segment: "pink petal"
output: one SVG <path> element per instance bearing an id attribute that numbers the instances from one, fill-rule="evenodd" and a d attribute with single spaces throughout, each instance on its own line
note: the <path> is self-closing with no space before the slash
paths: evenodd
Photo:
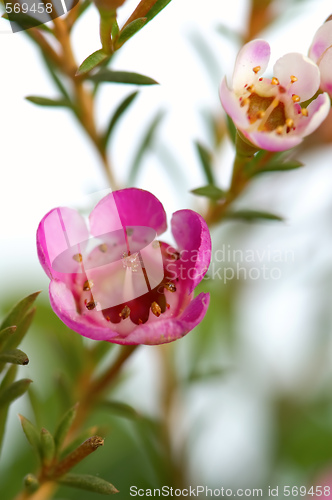
<path id="1" fill-rule="evenodd" d="M 166 215 L 163 207 L 159 200 L 153 195 L 147 191 L 135 188 L 128 188 L 111 193 L 101 200 L 92 211 L 90 215 L 90 227 L 91 233 L 95 236 L 115 231 L 125 226 L 144 226 L 153 228 L 157 234 L 163 233 L 167 229 Z"/>
<path id="2" fill-rule="evenodd" d="M 329 95 L 332 96 L 332 47 L 328 48 L 330 49 L 327 49 L 322 58 L 319 64 L 319 68 L 321 73 L 321 79 L 320 88 L 324 91 L 328 92 Z"/>
<path id="3" fill-rule="evenodd" d="M 307 108 L 308 112 L 308 117 L 303 117 L 297 128 L 297 132 L 304 137 L 310 134 L 320 126 L 320 124 L 324 121 L 328 114 L 331 106 L 329 97 L 327 93 L 319 95 L 315 100 L 311 102 Z"/>
<path id="4" fill-rule="evenodd" d="M 90 237 L 83 217 L 78 212 L 69 208 L 61 207 L 52 210 L 46 214 L 40 223 L 37 230 L 37 251 L 40 262 L 47 275 L 51 278 L 57 278 L 62 279 L 66 276 L 62 273 L 66 273 L 74 272 L 74 268 L 78 267 L 77 263 L 72 259 L 72 255 L 80 253 L 80 247 L 78 244 L 84 242 Z M 71 269 L 66 269 L 62 272 L 53 268 L 53 263 L 57 257 L 69 249 L 71 255 L 70 260 Z"/>
<path id="5" fill-rule="evenodd" d="M 296 146 L 302 142 L 302 136 L 293 134 L 291 135 L 278 135 L 272 132 L 269 133 L 265 132 L 254 132 L 247 135 L 248 139 L 254 144 L 260 148 L 269 151 L 282 151 L 290 149 Z"/>
<path id="6" fill-rule="evenodd" d="M 287 88 L 290 88 L 292 94 L 295 94 L 299 96 L 302 102 L 310 98 L 315 94 L 319 87 L 320 81 L 320 74 L 317 65 L 310 59 L 298 53 L 289 53 L 278 59 L 274 67 L 273 74 L 279 81 L 281 85 Z M 295 83 L 291 84 L 290 76 L 294 76 L 298 79 Z"/>
<path id="7" fill-rule="evenodd" d="M 191 293 L 193 290 L 203 278 L 206 273 L 210 263 L 211 257 L 211 239 L 208 227 L 204 219 L 197 213 L 191 210 L 181 210 L 174 213 L 171 222 L 172 232 L 180 252 L 180 259 L 177 263 L 184 268 L 181 274 L 181 278 L 185 283 L 188 288 L 188 293 Z"/>
<path id="8" fill-rule="evenodd" d="M 50 301 L 52 309 L 61 320 L 65 324 L 71 329 L 85 337 L 95 340 L 102 340 L 113 341 L 111 340 L 119 334 L 113 331 L 107 326 L 104 327 L 91 320 L 89 316 L 79 314 L 76 309 L 76 305 L 71 291 L 63 282 L 55 280 L 51 280 L 49 288 Z M 101 321 L 106 321 L 100 312 Z"/>
<path id="9" fill-rule="evenodd" d="M 244 45 L 238 54 L 235 64 L 233 76 L 233 89 L 236 91 L 241 90 L 245 84 L 251 85 L 266 69 L 270 58 L 270 46 L 265 40 L 257 39 L 250 42 Z M 252 69 L 260 66 L 261 69 L 256 73 Z"/>
<path id="10" fill-rule="evenodd" d="M 208 293 L 200 293 L 186 308 L 180 317 L 156 321 L 151 323 L 148 322 L 143 325 L 139 326 L 130 334 L 124 338 L 119 337 L 111 341 L 118 344 L 131 345 L 141 344 L 154 345 L 168 343 L 183 337 L 202 321 L 208 308 L 210 297 Z"/>
<path id="11" fill-rule="evenodd" d="M 312 45 L 309 50 L 309 56 L 314 62 L 319 63 L 319 60 L 327 48 L 328 49 L 332 44 L 332 21 L 328 21 L 321 26 L 317 31 L 313 39 Z"/>
<path id="12" fill-rule="evenodd" d="M 220 99 L 226 113 L 230 116 L 234 123 L 238 128 L 245 128 L 249 125 L 245 110 L 240 105 L 239 98 L 235 95 L 233 91 L 229 90 L 227 85 L 226 78 L 224 78 L 221 84 L 220 89 Z"/>

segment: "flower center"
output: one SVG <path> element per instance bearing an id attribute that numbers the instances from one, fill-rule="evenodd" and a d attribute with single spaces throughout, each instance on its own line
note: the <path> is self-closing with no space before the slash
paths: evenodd
<path id="1" fill-rule="evenodd" d="M 301 108 L 298 104 L 301 100 L 300 96 L 291 93 L 290 88 L 297 80 L 296 76 L 290 74 L 290 80 L 287 87 L 282 86 L 277 78 L 273 77 L 269 82 L 267 79 L 260 78 L 253 84 L 244 86 L 244 90 L 243 94 L 239 99 L 241 107 L 246 107 L 246 112 L 249 123 L 252 130 L 267 132 L 276 132 L 278 135 L 287 134 L 296 129 L 299 114 L 306 117 L 308 116 L 308 112 L 306 108 Z M 255 66 L 252 71 L 257 74 L 260 68 Z"/>
<path id="2" fill-rule="evenodd" d="M 172 272 L 168 272 L 167 269 L 170 257 L 159 241 L 152 243 L 152 247 L 161 251 L 163 271 L 160 276 L 160 282 L 155 280 L 153 284 L 149 279 L 148 273 L 144 263 L 144 258 L 140 251 L 131 254 L 129 250 L 123 252 L 119 267 L 109 269 L 109 273 L 101 272 L 97 269 L 89 278 L 85 275 L 85 280 L 80 286 L 85 311 L 86 315 L 91 311 L 100 311 L 107 321 L 116 324 L 126 320 L 137 325 L 145 323 L 151 315 L 158 317 L 172 307 L 167 303 L 166 295 L 173 307 L 178 301 L 174 295 L 175 302 L 168 294 L 176 294 L 178 278 L 173 265 Z M 100 245 L 96 251 L 102 254 L 108 253 L 108 248 Z M 113 297 L 118 299 L 113 301 L 114 306 L 107 307 Z M 151 261 L 146 260 L 151 272 Z M 137 280 L 142 284 L 137 287 Z M 173 254 L 171 260 L 175 260 Z M 145 287 L 141 286 L 144 281 Z"/>

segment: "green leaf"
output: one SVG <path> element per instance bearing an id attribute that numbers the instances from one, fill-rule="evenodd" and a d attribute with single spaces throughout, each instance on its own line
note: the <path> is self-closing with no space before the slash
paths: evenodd
<path id="1" fill-rule="evenodd" d="M 46 32 L 52 35 L 53 35 L 53 31 L 46 25 L 40 22 L 40 23 L 32 16 L 30 16 L 24 13 L 16 13 L 12 12 L 9 19 L 8 13 L 4 13 L 1 17 L 6 20 L 9 20 L 16 23 L 20 26 L 25 30 L 31 28 L 38 26 L 38 29 Z"/>
<path id="2" fill-rule="evenodd" d="M 229 211 L 225 213 L 224 217 L 231 219 L 237 219 L 245 221 L 250 222 L 261 219 L 262 220 L 279 221 L 283 221 L 284 219 L 283 217 L 267 212 L 258 211 L 252 210 L 239 210 L 237 211 Z"/>
<path id="3" fill-rule="evenodd" d="M 22 321 L 18 322 L 17 327 L 15 334 L 10 337 L 9 338 L 6 344 L 6 349 L 15 349 L 22 341 L 30 326 L 35 314 L 36 310 L 36 308 L 32 308 L 21 320 Z"/>
<path id="4" fill-rule="evenodd" d="M 22 379 L 20 380 L 15 382 L 3 389 L 0 393 L 0 406 L 9 404 L 13 401 L 18 398 L 26 392 L 32 380 L 28 379 Z"/>
<path id="5" fill-rule="evenodd" d="M 146 23 L 148 18 L 144 17 L 142 18 L 138 18 L 133 21 L 122 30 L 121 31 L 116 45 L 116 49 L 120 48 L 123 44 L 138 32 Z"/>
<path id="6" fill-rule="evenodd" d="M 287 161 L 282 163 L 273 161 L 254 171 L 251 175 L 251 177 L 264 173 L 273 172 L 283 171 L 287 171 L 297 169 L 302 167 L 305 165 L 301 162 L 296 160 L 290 160 L 292 161 Z"/>
<path id="7" fill-rule="evenodd" d="M 131 406 L 125 403 L 117 401 L 104 401 L 100 403 L 102 407 L 108 410 L 112 413 L 114 413 L 120 416 L 131 419 L 135 419 L 140 418 L 140 416 L 138 412 Z"/>
<path id="8" fill-rule="evenodd" d="M 60 421 L 55 432 L 54 437 L 56 452 L 57 453 L 59 452 L 62 445 L 73 422 L 76 416 L 78 404 L 76 404 L 67 411 Z"/>
<path id="9" fill-rule="evenodd" d="M 108 58 L 109 58 L 109 55 L 104 52 L 103 49 L 100 49 L 95 52 L 89 55 L 82 63 L 78 69 L 76 73 L 76 76 L 82 75 L 89 72 L 93 69 L 99 65 Z"/>
<path id="10" fill-rule="evenodd" d="M 8 369 L 0 384 L 0 394 L 15 381 L 16 376 L 17 372 L 17 365 L 11 365 Z M 0 407 L 0 452 L 1 450 L 2 442 L 4 434 L 7 417 L 9 407 L 9 403 Z"/>
<path id="11" fill-rule="evenodd" d="M 148 128 L 136 155 L 129 175 L 129 184 L 133 184 L 135 180 L 137 175 L 143 158 L 148 149 L 150 148 L 154 138 L 157 129 L 164 115 L 164 111 L 160 111 L 155 117 L 152 121 Z"/>
<path id="12" fill-rule="evenodd" d="M 8 350 L 1 352 L 0 353 L 0 363 L 10 363 L 18 365 L 26 365 L 29 363 L 29 359 L 27 355 L 22 351 L 18 349 L 14 349 L 12 350 Z"/>
<path id="13" fill-rule="evenodd" d="M 2 390 L 12 384 L 15 380 L 17 372 L 18 367 L 14 364 L 13 364 L 9 366 L 7 371 L 1 382 L 0 387 L 0 394 Z"/>
<path id="14" fill-rule="evenodd" d="M 209 184 L 209 185 L 198 188 L 191 190 L 191 194 L 192 193 L 199 196 L 203 196 L 213 200 L 219 200 L 225 197 L 225 192 L 213 185 Z"/>
<path id="15" fill-rule="evenodd" d="M 45 65 L 49 71 L 49 73 L 56 86 L 61 93 L 64 97 L 66 99 L 70 102 L 71 101 L 70 96 L 61 80 L 58 75 L 56 69 L 55 65 L 50 60 L 44 53 L 45 52 L 41 52 Z"/>
<path id="16" fill-rule="evenodd" d="M 160 13 L 171 1 L 172 0 L 157 0 L 149 11 L 146 16 L 147 20 L 147 22 L 151 21 L 154 17 Z"/>
<path id="17" fill-rule="evenodd" d="M 106 495 L 111 495 L 119 492 L 111 483 L 110 483 L 101 478 L 95 476 L 83 474 L 77 474 L 69 473 L 59 478 L 58 482 L 67 486 L 68 486 Z"/>
<path id="18" fill-rule="evenodd" d="M 54 439 L 50 432 L 46 429 L 42 428 L 40 437 L 41 447 L 41 452 L 43 460 L 43 462 L 46 466 L 50 465 L 54 457 L 55 453 L 55 446 Z"/>
<path id="19" fill-rule="evenodd" d="M 40 292 L 38 291 L 26 297 L 13 307 L 1 324 L 0 329 L 1 330 L 5 328 L 9 327 L 13 325 L 17 325 L 20 321 L 26 314 L 29 310 L 36 299 Z"/>
<path id="20" fill-rule="evenodd" d="M 212 171 L 212 166 L 211 168 L 212 160 L 212 155 L 199 141 L 195 141 L 195 145 L 205 174 L 208 184 L 214 185 L 215 183 Z"/>
<path id="21" fill-rule="evenodd" d="M 0 331 L 0 348 L 7 342 L 15 332 L 17 328 L 16 326 L 9 326 L 11 327 L 4 328 L 4 329 Z"/>
<path id="22" fill-rule="evenodd" d="M 93 75 L 89 76 L 89 79 L 97 83 L 107 82 L 110 83 L 120 83 L 124 84 L 145 85 L 154 85 L 159 83 L 151 78 L 137 73 L 122 71 L 115 71 L 104 68 L 97 73 Z"/>
<path id="23" fill-rule="evenodd" d="M 28 441 L 33 448 L 38 454 L 39 457 L 41 453 L 41 445 L 40 436 L 38 431 L 34 425 L 26 418 L 22 415 L 19 414 L 20 421 L 24 432 Z"/>
<path id="24" fill-rule="evenodd" d="M 26 99 L 27 100 L 32 103 L 40 106 L 49 107 L 71 107 L 71 103 L 67 98 L 52 99 L 39 96 L 27 96 Z"/>
<path id="25" fill-rule="evenodd" d="M 115 126 L 122 115 L 127 109 L 136 97 L 138 95 L 138 91 L 135 91 L 124 99 L 118 107 L 114 113 L 111 120 L 103 139 L 103 143 L 105 148 L 110 137 Z"/>
<path id="26" fill-rule="evenodd" d="M 226 118 L 227 126 L 232 143 L 235 145 L 236 141 L 236 134 L 237 130 L 232 119 L 226 113 Z"/>

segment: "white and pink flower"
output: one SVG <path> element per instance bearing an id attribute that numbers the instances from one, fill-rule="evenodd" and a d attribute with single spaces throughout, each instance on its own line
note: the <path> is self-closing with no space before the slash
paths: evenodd
<path id="1" fill-rule="evenodd" d="M 184 336 L 203 320 L 209 304 L 209 294 L 201 293 L 194 299 L 194 289 L 204 277 L 211 259 L 211 237 L 206 223 L 200 215 L 191 210 L 181 210 L 174 213 L 171 222 L 172 232 L 177 245 L 176 249 L 155 238 L 167 229 L 166 214 L 160 201 L 149 192 L 133 188 L 128 188 L 111 193 L 101 200 L 92 211 L 87 222 L 77 211 L 65 207 L 52 209 L 40 222 L 37 232 L 37 244 L 38 256 L 42 266 L 51 281 L 49 289 L 51 306 L 60 319 L 70 328 L 84 336 L 96 340 L 104 340 L 119 344 L 155 344 L 168 343 Z"/>
<path id="2" fill-rule="evenodd" d="M 321 90 L 326 91 L 332 98 L 332 20 L 331 20 L 324 23 L 317 31 L 315 35 L 311 46 L 309 50 L 309 57 L 316 63 L 319 68 L 321 76 L 320 86 Z"/>
<path id="3" fill-rule="evenodd" d="M 232 87 L 228 85 L 226 78 L 222 81 L 220 92 L 221 103 L 237 128 L 247 140 L 258 148 L 273 151 L 283 151 L 294 147 L 301 143 L 304 137 L 312 133 L 325 119 L 330 109 L 330 101 L 327 93 L 321 94 L 306 107 L 300 105 L 315 95 L 320 86 L 320 72 L 318 66 L 310 59 L 298 53 L 289 53 L 280 58 L 274 66 L 272 79 L 262 76 L 268 65 L 270 57 L 270 46 L 266 41 L 258 39 L 250 42 L 243 46 L 237 57 L 233 74 Z"/>

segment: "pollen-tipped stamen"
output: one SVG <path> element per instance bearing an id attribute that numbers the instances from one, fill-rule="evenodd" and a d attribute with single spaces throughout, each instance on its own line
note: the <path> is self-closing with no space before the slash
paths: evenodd
<path id="1" fill-rule="evenodd" d="M 151 305 L 151 310 L 153 314 L 157 317 L 159 317 L 161 314 L 161 309 L 160 305 L 156 302 L 154 301 Z"/>

